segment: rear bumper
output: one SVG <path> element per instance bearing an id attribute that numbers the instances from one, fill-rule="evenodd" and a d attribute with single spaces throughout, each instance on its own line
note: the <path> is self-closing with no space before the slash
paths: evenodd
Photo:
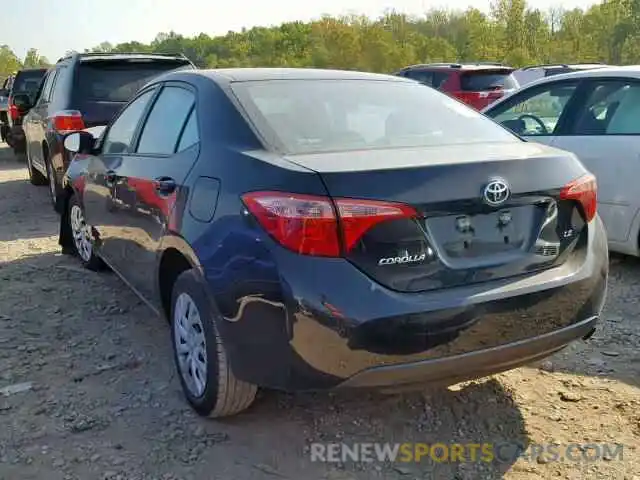
<path id="1" fill-rule="evenodd" d="M 489 375 L 512 369 L 546 357 L 560 350 L 575 340 L 589 336 L 596 327 L 598 317 L 592 317 L 559 330 L 535 337 L 501 346 L 445 358 L 388 366 L 370 368 L 351 377 L 338 386 L 343 387 L 381 387 L 424 383 L 448 385 Z"/>
<path id="2" fill-rule="evenodd" d="M 409 294 L 392 291 L 373 281 L 345 260 L 302 257 L 273 246 L 267 237 L 257 238 L 255 230 L 223 239 L 202 238 L 203 250 L 195 249 L 203 266 L 214 304 L 221 316 L 219 327 L 235 376 L 261 386 L 289 390 L 313 390 L 340 387 L 388 386 L 426 382 L 453 383 L 510 369 L 549 355 L 592 331 L 605 301 L 608 272 L 607 236 L 598 217 L 590 230 L 588 246 L 583 256 L 569 260 L 560 267 L 530 275 L 436 291 Z M 218 245 L 214 258 L 204 253 L 211 244 Z"/>

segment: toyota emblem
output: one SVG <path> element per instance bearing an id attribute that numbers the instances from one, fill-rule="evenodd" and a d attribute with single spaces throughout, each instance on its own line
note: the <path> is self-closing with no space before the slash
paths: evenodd
<path id="1" fill-rule="evenodd" d="M 509 198 L 510 194 L 510 190 L 508 185 L 505 180 L 499 179 L 494 179 L 487 184 L 484 189 L 483 194 L 483 198 L 486 203 L 491 206 L 497 206 L 502 204 Z"/>

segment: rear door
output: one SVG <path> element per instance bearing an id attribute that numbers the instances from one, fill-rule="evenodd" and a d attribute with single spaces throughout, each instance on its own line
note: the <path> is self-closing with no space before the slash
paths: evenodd
<path id="1" fill-rule="evenodd" d="M 569 112 L 571 107 L 577 100 L 576 92 L 580 84 L 579 80 L 552 82 L 527 88 L 484 112 L 489 117 L 511 130 L 515 133 L 532 141 L 552 145 L 556 135 Z"/>
<path id="2" fill-rule="evenodd" d="M 171 217 L 176 202 L 185 197 L 184 182 L 198 155 L 199 138 L 195 105 L 195 93 L 187 84 L 171 83 L 164 86 L 151 108 L 130 155 L 122 156 L 122 161 L 115 169 L 116 185 L 113 194 L 118 227 L 114 232 L 109 249 L 110 253 L 118 250 L 119 255 L 111 255 L 115 267 L 135 289 L 147 299 L 155 303 L 156 289 L 153 281 L 157 252 L 160 240 L 167 231 L 180 231 L 179 219 Z"/>
<path id="3" fill-rule="evenodd" d="M 620 242 L 632 241 L 635 249 L 638 238 L 629 238 L 632 224 L 640 208 L 640 191 L 637 185 L 640 172 L 640 82 L 626 78 L 595 78 L 586 83 L 581 104 L 576 106 L 554 142 L 554 146 L 574 152 L 588 169 L 596 175 L 598 184 L 598 204 L 599 212 L 607 229 L 609 241 Z"/>

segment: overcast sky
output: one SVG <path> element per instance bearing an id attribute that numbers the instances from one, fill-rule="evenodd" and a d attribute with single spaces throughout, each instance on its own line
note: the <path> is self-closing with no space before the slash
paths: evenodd
<path id="1" fill-rule="evenodd" d="M 464 9 L 471 5 L 488 12 L 490 0 L 434 0 L 220 0 L 19 0 L 8 2 L 0 20 L 0 43 L 7 43 L 19 57 L 23 58 L 28 48 L 36 48 L 52 62 L 68 50 L 83 50 L 107 41 L 114 44 L 134 40 L 149 42 L 160 32 L 175 31 L 186 36 L 190 36 L 203 32 L 213 36 L 246 27 L 278 24 L 285 21 L 314 19 L 323 14 L 361 13 L 370 16 L 376 16 L 391 8 L 404 13 L 420 15 L 431 8 L 444 6 L 454 9 Z M 561 6 L 565 8 L 586 7 L 596 2 L 592 0 L 530 0 L 530 4 L 544 10 L 552 6 Z"/>

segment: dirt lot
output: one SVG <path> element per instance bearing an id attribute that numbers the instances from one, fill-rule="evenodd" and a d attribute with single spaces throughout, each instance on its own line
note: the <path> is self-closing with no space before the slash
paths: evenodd
<path id="1" fill-rule="evenodd" d="M 640 261 L 613 257 L 607 310 L 598 333 L 587 343 L 577 343 L 542 364 L 450 389 L 391 396 L 366 396 L 360 393 L 299 395 L 265 392 L 246 414 L 222 422 L 198 418 L 184 402 L 171 360 L 169 330 L 111 273 L 96 274 L 81 269 L 75 259 L 60 255 L 57 240 L 57 218 L 48 203 L 46 188 L 33 187 L 27 182 L 25 168 L 3 147 L 0 151 L 0 387 L 19 386 L 0 395 L 0 479 L 84 480 L 99 479 L 256 479 L 260 478 L 319 479 L 460 479 L 495 478 L 640 479 Z M 521 459 L 516 462 L 388 464 L 328 464 L 309 461 L 310 442 L 518 442 L 523 444 L 616 442 L 624 444 L 624 456 L 579 463 Z"/>

